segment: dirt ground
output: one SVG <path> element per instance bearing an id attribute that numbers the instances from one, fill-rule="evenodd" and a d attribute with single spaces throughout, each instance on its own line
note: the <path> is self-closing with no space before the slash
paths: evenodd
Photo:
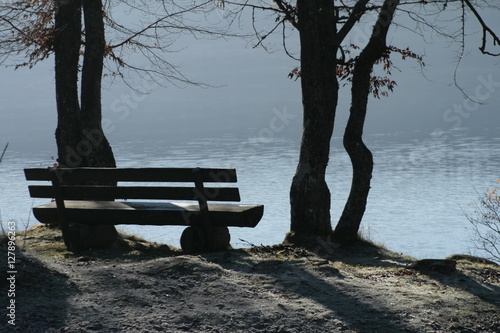
<path id="1" fill-rule="evenodd" d="M 16 308 L 15 327 L 8 323 L 6 306 L 2 306 L 0 332 L 280 332 L 500 332 L 500 270 L 498 266 L 457 259 L 456 272 L 421 271 L 409 268 L 415 260 L 378 247 L 362 244 L 353 248 L 311 252 L 300 248 L 281 245 L 195 255 L 186 255 L 174 248 L 144 241 L 132 236 L 123 237 L 112 249 L 86 252 L 76 255 L 65 251 L 59 230 L 40 225 L 17 237 L 17 245 L 23 249 L 16 255 Z M 1 290 L 7 290 L 6 276 L 1 276 Z"/>

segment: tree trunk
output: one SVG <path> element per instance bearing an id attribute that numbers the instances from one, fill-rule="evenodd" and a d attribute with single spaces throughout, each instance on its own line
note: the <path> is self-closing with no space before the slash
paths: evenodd
<path id="1" fill-rule="evenodd" d="M 56 139 L 58 150 L 58 162 L 60 166 L 71 167 L 76 167 L 80 165 L 81 159 L 76 151 L 78 145 L 80 141 L 80 132 L 79 128 L 80 108 L 78 98 L 78 66 L 80 54 L 81 38 L 81 12 L 80 1 L 76 0 L 66 1 L 56 1 L 54 42 L 55 64 L 55 76 L 56 96 L 58 120 L 56 132 Z"/>
<path id="2" fill-rule="evenodd" d="M 371 152 L 365 145 L 362 139 L 363 130 L 366 114 L 368 99 L 370 92 L 370 83 L 371 73 L 375 62 L 380 59 L 386 50 L 386 36 L 395 10 L 400 0 L 386 0 L 383 5 L 377 21 L 374 26 L 372 35 L 367 45 L 363 50 L 356 61 L 352 81 L 351 104 L 350 113 L 343 140 L 344 146 L 351 160 L 353 171 L 351 190 L 342 214 L 334 232 L 334 241 L 344 244 L 349 244 L 358 239 L 358 232 L 365 210 L 371 182 L 373 166 L 373 160 Z"/>
<path id="3" fill-rule="evenodd" d="M 325 180 L 325 174 L 328 161 L 338 95 L 338 84 L 336 76 L 336 17 L 332 0 L 298 0 L 297 4 L 301 49 L 301 77 L 302 97 L 304 113 L 303 120 L 303 133 L 298 166 L 292 182 L 290 193 L 291 209 L 291 231 L 287 236 L 287 241 L 300 245 L 307 245 L 318 237 L 325 237 L 331 234 L 330 211 L 330 193 Z"/>
<path id="4" fill-rule="evenodd" d="M 99 166 L 116 167 L 115 160 L 110 146 L 103 132 L 101 122 L 102 118 L 101 109 L 101 83 L 105 43 L 102 4 L 100 0 L 62 0 L 56 2 L 54 47 L 55 59 L 55 72 L 58 124 L 56 132 L 56 138 L 58 149 L 58 161 L 60 166 L 69 167 Z M 115 227 L 111 225 L 97 226 L 73 225 L 68 229 L 63 231 L 63 235 L 67 248 L 77 252 L 85 249 L 106 247 L 113 243 L 117 235 Z M 81 93 L 81 108 L 78 98 L 78 79 L 80 52 L 82 41 L 82 3 L 83 8 L 85 27 L 85 50 L 82 70 Z"/>
<path id="5" fill-rule="evenodd" d="M 102 125 L 101 86 L 105 48 L 105 43 L 103 5 L 101 0 L 84 0 L 82 4 L 85 29 L 85 46 L 82 70 L 81 93 L 81 115 L 80 122 L 82 166 L 103 167 L 116 167 L 114 156 L 110 145 L 103 132 Z M 79 225 L 76 226 L 80 249 L 84 250 L 92 248 L 105 248 L 112 244 L 117 236 L 116 228 L 112 225 Z"/>
<path id="6" fill-rule="evenodd" d="M 102 2 L 98 0 L 81 1 L 77 0 L 61 1 L 56 2 L 54 43 L 55 63 L 55 76 L 58 122 L 56 133 L 56 139 L 58 150 L 58 161 L 60 166 L 70 167 L 93 166 L 102 166 L 115 167 L 116 163 L 110 146 L 102 130 L 101 97 L 101 80 L 102 76 L 105 41 Z M 82 69 L 81 96 L 81 108 L 78 96 L 78 83 L 79 63 L 82 40 L 82 2 L 85 21 L 85 51 Z"/>
<path id="7" fill-rule="evenodd" d="M 101 123 L 102 119 L 101 96 L 101 86 L 105 46 L 103 4 L 101 0 L 85 0 L 83 3 L 83 8 L 85 28 L 85 50 L 82 71 L 81 96 L 81 117 L 80 121 L 82 140 L 82 151 L 84 148 L 83 161 L 83 165 L 87 166 L 104 167 L 116 167 L 114 156 L 110 145 L 103 132 Z"/>

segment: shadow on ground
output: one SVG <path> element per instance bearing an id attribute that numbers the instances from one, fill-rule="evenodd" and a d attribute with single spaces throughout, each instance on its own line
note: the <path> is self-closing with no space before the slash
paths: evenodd
<path id="1" fill-rule="evenodd" d="M 418 272 L 409 268 L 415 260 L 369 244 L 362 244 L 355 247 L 313 252 L 292 246 L 282 245 L 189 255 L 169 246 L 145 241 L 133 236 L 123 236 L 111 249 L 86 251 L 76 255 L 66 251 L 59 231 L 42 226 L 28 230 L 24 238 L 27 247 L 43 260 L 20 256 L 24 277 L 19 296 L 20 311 L 18 321 L 22 325 L 27 315 L 49 328 L 66 327 L 78 322 L 80 328 L 98 327 L 108 331 L 142 332 L 143 328 L 155 332 L 326 332 L 411 332 L 432 331 L 463 332 L 494 332 L 500 325 L 500 319 L 490 315 L 498 311 L 499 270 L 482 266 L 459 264 L 459 271 L 446 275 L 433 272 L 428 273 Z M 57 262 L 60 272 L 66 272 L 73 283 L 68 282 L 67 276 L 48 269 L 42 262 Z M 41 318 L 33 304 L 51 309 L 52 318 Z M 22 332 L 36 332 L 36 327 L 26 325 Z M 471 298 L 480 301 L 464 309 Z M 31 290 L 37 299 L 30 303 Z"/>
<path id="2" fill-rule="evenodd" d="M 330 315 L 320 315 L 311 322 L 311 328 L 318 327 L 333 330 L 337 329 L 341 331 L 347 329 L 362 332 L 414 332 L 412 328 L 406 324 L 401 315 L 393 312 L 381 303 L 374 305 L 372 301 L 367 301 L 371 296 L 364 297 L 358 293 L 353 293 L 340 282 L 346 278 L 340 270 L 331 265 L 331 261 L 341 261 L 344 265 L 358 267 L 365 265 L 371 267 L 376 265 L 386 267 L 404 267 L 406 262 L 389 262 L 393 257 L 384 254 L 373 247 L 365 247 L 358 249 L 357 255 L 355 249 L 342 249 L 340 253 L 318 256 L 306 250 L 289 246 L 277 245 L 278 246 L 254 248 L 250 250 L 251 255 L 245 251 L 234 251 L 217 258 L 215 254 L 202 255 L 208 260 L 214 262 L 229 270 L 237 270 L 243 273 L 264 275 L 274 280 L 276 288 L 284 295 L 296 295 L 300 298 L 306 298 L 330 311 Z M 304 260 L 309 261 L 316 268 L 310 269 L 303 268 Z M 261 256 L 264 260 L 256 263 L 252 255 Z M 337 323 L 338 327 L 329 327 L 332 322 Z M 331 283 L 338 280 L 340 283 Z"/>
<path id="3" fill-rule="evenodd" d="M 4 298 L 9 304 L 11 299 L 15 300 L 15 326 L 8 322 L 13 318 L 7 315 L 13 312 L 7 308 L 6 302 L 2 302 L 0 313 L 2 320 L 0 324 L 0 332 L 43 332 L 52 328 L 58 328 L 62 326 L 67 317 L 68 299 L 79 292 L 77 287 L 69 283 L 66 276 L 51 269 L 35 257 L 20 251 L 16 251 L 15 274 L 11 274 L 6 270 L 0 271 L 0 289 L 8 296 L 6 291 L 12 288 L 6 277 L 15 276 L 15 291 L 13 297 Z M 4 245 L 0 245 L 0 254 L 3 258 L 7 258 L 7 247 Z M 35 321 L 37 325 L 31 325 Z M 49 313 L 46 309 L 50 309 Z M 43 306 L 43 308 L 37 308 Z"/>

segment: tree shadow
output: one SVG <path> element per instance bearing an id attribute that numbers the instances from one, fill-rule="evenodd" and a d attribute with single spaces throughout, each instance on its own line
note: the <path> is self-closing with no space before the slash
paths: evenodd
<path id="1" fill-rule="evenodd" d="M 181 324 L 190 323 L 192 328 L 202 328 L 211 321 L 213 314 L 205 314 L 204 306 L 219 307 L 225 311 L 214 312 L 225 317 L 227 313 L 242 312 L 234 316 L 235 323 L 260 331 L 276 331 L 276 323 L 284 327 L 284 332 L 299 329 L 306 332 L 353 330 L 363 332 L 417 332 L 408 316 L 408 310 L 390 305 L 391 296 L 379 292 L 371 293 L 369 287 L 356 285 L 349 280 L 354 276 L 347 270 L 367 272 L 407 270 L 416 259 L 404 257 L 379 247 L 367 244 L 355 247 L 334 250 L 320 249 L 314 253 L 300 248 L 283 245 L 222 252 L 185 255 L 180 251 L 161 244 L 150 243 L 134 237 L 128 237 L 111 249 L 87 251 L 77 255 L 64 251 L 62 241 L 56 247 L 53 237 L 48 237 L 51 246 L 42 246 L 37 250 L 56 251 L 58 256 L 68 256 L 75 266 L 85 266 L 80 273 L 85 273 L 90 290 L 103 290 L 98 296 L 103 305 L 118 304 L 129 307 L 130 313 L 142 314 L 158 301 L 143 295 L 158 296 L 165 311 L 177 310 L 182 312 Z M 22 291 L 23 298 L 23 316 L 45 316 L 47 307 L 56 315 L 48 318 L 36 317 L 35 322 L 42 322 L 50 328 L 60 328 L 68 319 L 68 299 L 79 293 L 92 297 L 79 283 L 81 290 L 69 283 L 66 276 L 53 273 L 40 262 L 32 264 L 41 266 L 39 274 L 32 274 L 29 287 Z M 498 307 L 495 296 L 500 293 L 497 286 L 476 280 L 471 276 L 460 271 L 447 276 L 437 273 L 428 275 L 431 279 L 452 287 L 463 289 Z M 102 318 L 110 321 L 110 327 L 122 327 L 119 311 L 111 319 L 102 314 Z M 43 295 L 30 302 L 30 291 L 45 287 Z M 236 282 L 245 280 L 245 274 L 251 274 L 256 278 L 242 288 Z M 231 280 L 221 279 L 229 270 L 243 275 Z M 321 313 L 312 313 L 307 304 L 320 304 Z M 28 323 L 18 331 L 36 332 Z M 80 315 L 77 309 L 73 304 L 73 315 Z M 264 304 L 270 312 L 265 312 L 261 308 Z M 114 266 L 124 263 L 116 272 Z M 198 308 L 190 314 L 190 306 Z M 203 281 L 209 281 L 210 285 L 204 286 Z M 213 325 L 219 325 L 220 321 L 215 320 Z M 190 295 L 186 304 L 185 295 Z M 266 287 L 259 286 L 260 280 Z"/>
<path id="2" fill-rule="evenodd" d="M 376 245 L 366 241 L 360 240 L 350 246 L 335 248 L 331 247 L 332 243 L 323 242 L 313 250 L 315 254 L 323 258 L 334 261 L 341 261 L 346 264 L 363 266 L 367 267 L 371 266 L 382 267 L 395 267 L 406 268 L 409 264 L 413 263 L 416 259 L 396 253 L 386 249 L 385 247 Z"/>
<path id="3" fill-rule="evenodd" d="M 9 290 L 14 286 L 15 292 L 6 301 L 10 304 L 11 300 L 15 301 L 15 326 L 8 322 L 14 317 L 8 315 L 14 312 L 3 305 L 0 314 L 2 320 L 0 324 L 0 332 L 39 332 L 62 327 L 67 319 L 69 303 L 68 299 L 79 292 L 78 288 L 73 284 L 69 282 L 67 276 L 52 270 L 35 257 L 21 251 L 16 251 L 15 273 L 11 274 L 6 269 L 0 273 L 0 288 L 5 291 Z M 6 246 L 0 246 L 0 254 L 3 258 L 7 258 Z M 15 277 L 15 284 L 11 286 L 8 277 Z"/>
<path id="4" fill-rule="evenodd" d="M 500 287 L 489 282 L 488 279 L 494 280 L 500 283 L 500 270 L 490 265 L 468 263 L 463 265 L 458 264 L 458 270 L 448 274 L 444 274 L 436 271 L 428 270 L 420 271 L 432 279 L 446 286 L 463 290 L 477 297 L 486 302 L 496 306 L 500 306 Z"/>
<path id="5" fill-rule="evenodd" d="M 349 329 L 362 332 L 372 332 L 381 331 L 389 333 L 393 332 L 414 331 L 400 314 L 394 312 L 379 301 L 375 307 L 373 302 L 368 300 L 373 296 L 353 292 L 341 282 L 346 277 L 341 274 L 339 270 L 326 263 L 329 259 L 323 258 L 316 262 L 317 269 L 311 271 L 302 267 L 305 259 L 299 256 L 293 259 L 287 258 L 279 258 L 279 250 L 277 259 L 270 259 L 255 263 L 247 252 L 237 250 L 225 255 L 205 254 L 201 255 L 207 260 L 218 264 L 226 269 L 248 274 L 258 274 L 273 280 L 274 286 L 283 297 L 291 297 L 298 296 L 320 304 L 331 313 L 327 314 L 317 314 L 317 318 L 310 318 L 310 323 L 302 323 L 302 331 L 317 331 L 319 327 L 323 327 L 325 331 L 331 331 L 336 329 L 329 326 L 332 322 L 336 322 L 340 325 L 337 329 Z"/>

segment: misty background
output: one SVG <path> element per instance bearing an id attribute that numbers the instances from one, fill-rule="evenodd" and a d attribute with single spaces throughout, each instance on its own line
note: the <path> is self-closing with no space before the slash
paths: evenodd
<path id="1" fill-rule="evenodd" d="M 143 78 L 127 78 L 133 88 L 148 93 L 142 96 L 117 79 L 113 84 L 105 80 L 103 88 L 103 125 L 112 144 L 153 139 L 182 141 L 192 138 L 203 138 L 231 136 L 247 138 L 259 136 L 278 110 L 294 116 L 284 130 L 273 135 L 293 138 L 299 145 L 301 128 L 301 107 L 300 80 L 291 80 L 286 77 L 299 63 L 283 53 L 281 37 L 280 32 L 265 40 L 266 50 L 255 46 L 257 40 L 227 39 L 197 39 L 182 35 L 172 47 L 173 52 L 167 56 L 172 64 L 178 65 L 181 72 L 191 80 L 209 85 L 204 87 L 181 84 L 177 87 L 167 82 L 160 82 L 165 88 Z M 370 99 L 365 133 L 368 146 L 370 135 L 394 135 L 397 139 L 406 140 L 410 139 L 425 140 L 433 131 L 466 128 L 474 135 L 497 135 L 499 127 L 500 82 L 499 59 L 479 54 L 480 27 L 471 16 L 467 22 L 466 50 L 461 58 L 459 45 L 426 30 L 424 39 L 405 28 L 412 25 L 400 12 L 398 18 L 405 23 L 390 29 L 389 43 L 401 48 L 409 47 L 414 52 L 423 56 L 426 65 L 422 70 L 413 59 L 402 61 L 397 53 L 392 56 L 396 68 L 392 70 L 392 77 L 397 83 L 396 89 L 388 98 Z M 2 101 L 0 108 L 0 145 L 8 141 L 12 150 L 39 150 L 55 151 L 55 139 L 56 117 L 53 57 L 30 69 L 1 68 L 0 77 Z M 350 104 L 350 86 L 345 86 L 340 93 L 334 137 L 342 136 Z M 367 42 L 373 23 L 373 14 L 351 32 L 351 41 L 362 44 Z M 291 32 L 287 44 L 292 53 L 298 57 L 298 35 Z M 495 16 L 490 14 L 484 18 L 496 32 L 500 26 Z M 481 104 L 471 103 L 454 84 L 454 74 L 459 85 L 468 96 Z M 331 142 L 338 145 L 338 138 Z"/>
<path id="2" fill-rule="evenodd" d="M 424 39 L 405 28 L 411 26 L 401 14 L 400 22 L 389 31 L 388 43 L 403 49 L 407 47 L 423 57 L 426 65 L 423 69 L 412 59 L 402 61 L 400 55 L 393 54 L 394 66 L 391 78 L 398 83 L 393 93 L 378 100 L 370 96 L 364 139 L 375 155 L 374 177 L 362 228 L 374 241 L 382 241 L 391 249 L 419 257 L 443 257 L 450 254 L 468 252 L 470 236 L 462 209 L 499 178 L 500 152 L 500 59 L 479 54 L 481 28 L 472 18 L 467 21 L 466 47 L 462 56 L 459 45 L 426 30 Z M 290 80 L 287 75 L 300 64 L 283 53 L 280 33 L 265 40 L 266 49 L 255 47 L 256 39 L 197 39 L 187 36 L 179 38 L 168 57 L 190 81 L 203 82 L 203 86 L 173 85 L 163 81 L 164 87 L 142 78 L 128 78 L 132 87 L 148 94 L 139 94 L 122 82 L 105 80 L 102 91 L 103 127 L 117 158 L 117 167 L 237 167 L 243 202 L 265 204 L 265 215 L 256 229 L 230 230 L 234 240 L 243 239 L 254 244 L 274 244 L 281 242 L 289 227 L 289 188 L 297 162 L 302 123 L 300 80 Z M 25 218 L 33 205 L 41 204 L 30 199 L 22 170 L 26 167 L 48 167 L 57 156 L 54 134 L 57 123 L 54 80 L 53 57 L 30 69 L 0 68 L 0 147 L 10 143 L 0 168 L 0 209 L 2 222 L 12 219 L 22 222 L 36 223 L 35 217 Z M 346 200 L 350 185 L 351 165 L 342 147 L 342 137 L 349 111 L 351 86 L 345 85 L 340 92 L 327 181 L 332 193 L 332 223 L 334 227 Z M 181 232 L 172 227 L 158 229 L 142 226 L 131 231 L 148 239 L 175 245 Z M 374 23 L 368 16 L 351 34 L 351 41 L 361 44 L 366 43 Z M 298 37 L 291 32 L 287 44 L 291 53 L 298 54 Z M 494 31 L 500 32 L 500 23 L 492 12 L 484 17 Z M 472 103 L 454 83 L 454 74 L 461 89 L 478 103 Z"/>

